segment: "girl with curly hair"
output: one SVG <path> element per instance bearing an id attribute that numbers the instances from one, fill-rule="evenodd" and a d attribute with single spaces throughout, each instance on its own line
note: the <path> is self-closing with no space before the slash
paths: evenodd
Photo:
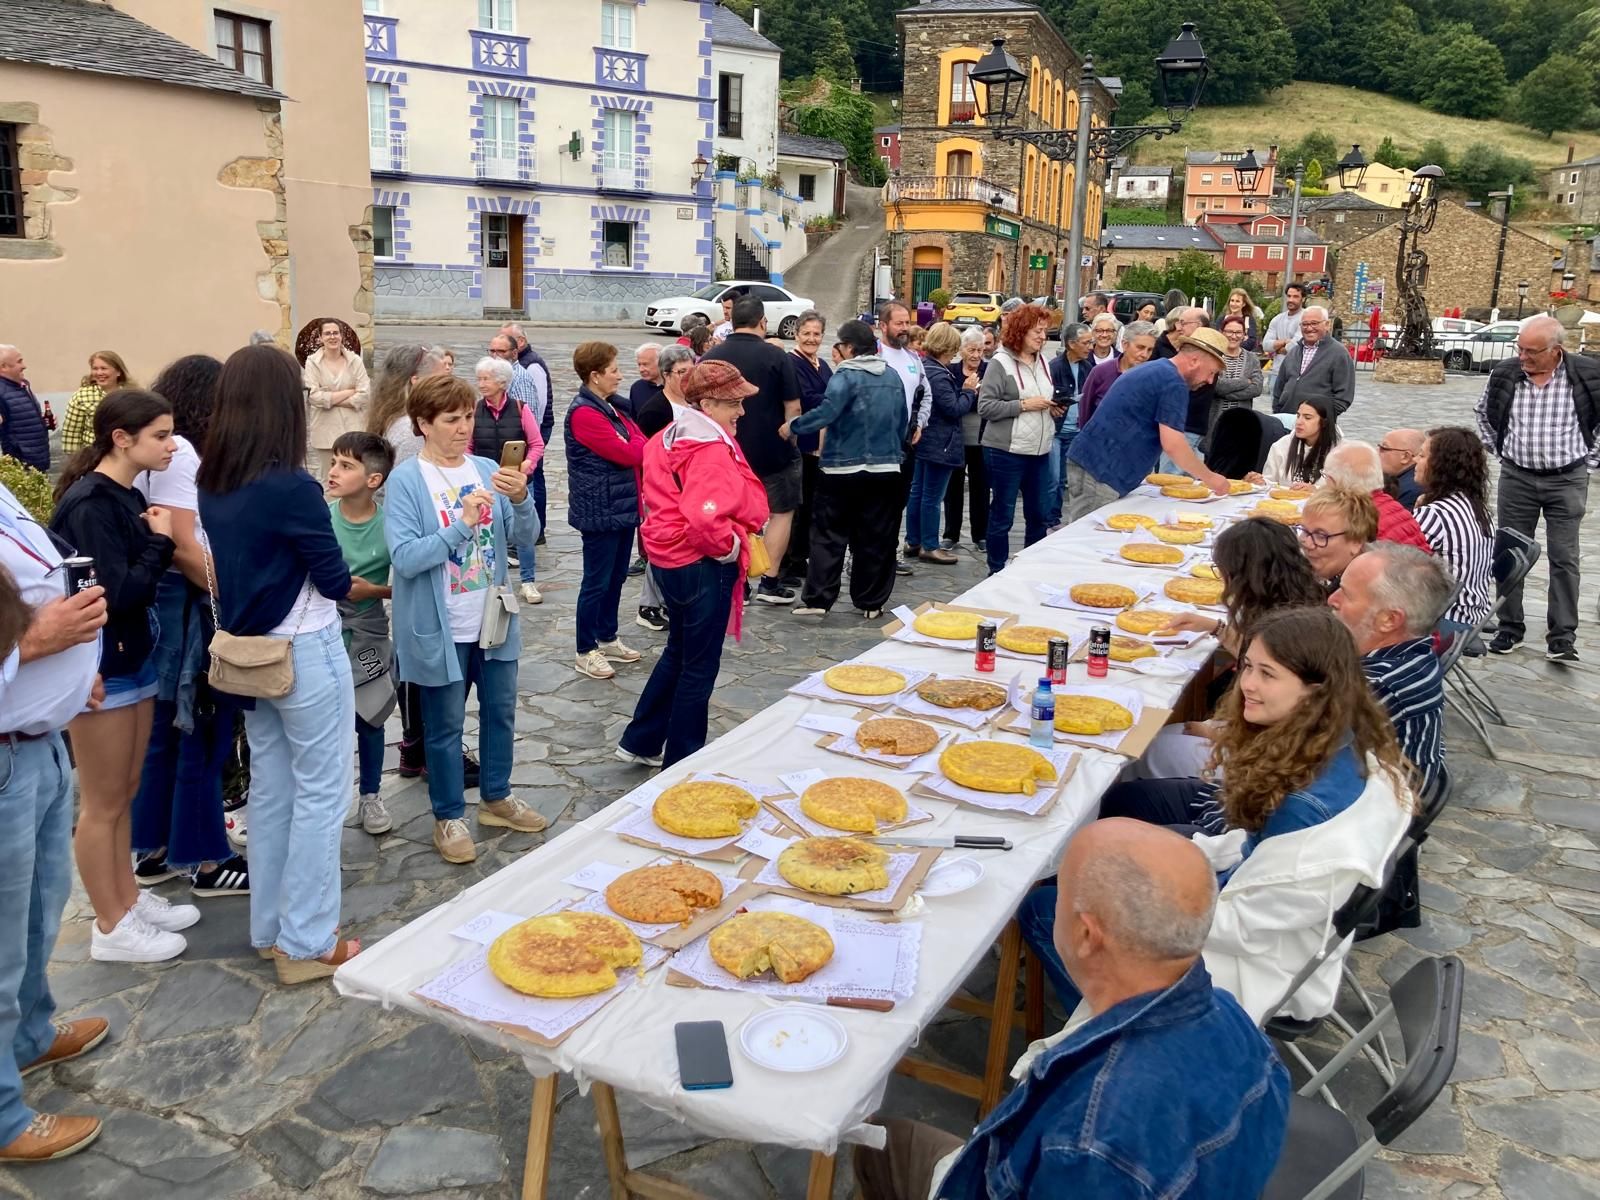
<path id="1" fill-rule="evenodd" d="M 1488 459 L 1482 441 L 1473 430 L 1462 427 L 1433 428 L 1415 461 L 1415 479 L 1423 491 L 1415 511 L 1416 522 L 1435 553 L 1447 561 L 1461 586 L 1457 598 L 1441 620 L 1441 626 L 1451 633 L 1475 629 L 1488 617 L 1493 605 L 1492 569 L 1494 530 L 1488 511 Z"/>

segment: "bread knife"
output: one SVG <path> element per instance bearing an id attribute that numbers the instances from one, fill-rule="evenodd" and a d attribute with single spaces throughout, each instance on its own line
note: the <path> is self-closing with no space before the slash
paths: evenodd
<path id="1" fill-rule="evenodd" d="M 868 997 L 846 996 L 830 996 L 824 999 L 801 995 L 795 995 L 784 999 L 810 1004 L 882 1012 L 892 1011 L 895 1007 L 895 1001 Z"/>
<path id="2" fill-rule="evenodd" d="M 903 837 L 892 834 L 885 834 L 868 840 L 881 844 L 911 847 L 992 849 L 1008 851 L 1013 848 L 1012 843 L 1005 837 L 976 835 L 953 835 L 926 837 Z"/>

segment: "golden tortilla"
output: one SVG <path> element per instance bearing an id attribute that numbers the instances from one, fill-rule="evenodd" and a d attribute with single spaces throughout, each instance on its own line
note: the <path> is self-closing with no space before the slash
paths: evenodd
<path id="1" fill-rule="evenodd" d="M 1125 608 L 1135 603 L 1139 597 L 1134 591 L 1122 585 L 1098 583 L 1073 584 L 1069 592 L 1070 599 L 1078 604 L 1090 607 L 1109 609 Z"/>
<path id="2" fill-rule="evenodd" d="M 575 997 L 607 990 L 617 984 L 616 969 L 640 964 L 643 952 L 635 934 L 619 921 L 599 914 L 562 912 L 525 920 L 500 935 L 491 945 L 487 955 L 488 966 L 499 981 L 524 994 L 547 997 Z"/>
<path id="3" fill-rule="evenodd" d="M 822 682 L 833 690 L 852 695 L 873 696 L 891 695 L 904 690 L 907 680 L 902 674 L 886 668 L 864 664 L 843 664 L 823 671 Z"/>
<path id="4" fill-rule="evenodd" d="M 924 722 L 905 718 L 875 718 L 864 722 L 858 727 L 855 740 L 864 748 L 896 755 L 916 755 L 926 753 L 937 744 L 940 734 L 934 727 Z"/>
<path id="5" fill-rule="evenodd" d="M 1220 603 L 1224 592 L 1224 586 L 1221 581 L 1179 577 L 1169 580 L 1164 587 L 1164 592 L 1169 598 L 1183 603 L 1213 605 Z"/>
<path id="6" fill-rule="evenodd" d="M 819 781 L 806 788 L 799 801 L 802 813 L 823 825 L 844 831 L 875 834 L 880 822 L 892 824 L 904 821 L 909 813 L 906 798 L 897 788 L 876 780 L 857 777 L 837 777 Z"/>
<path id="7" fill-rule="evenodd" d="M 770 969 L 781 982 L 792 983 L 803 980 L 827 964 L 833 956 L 834 944 L 826 929 L 801 917 L 774 911 L 738 913 L 709 934 L 708 946 L 713 961 L 737 978 L 748 979 Z"/>
<path id="8" fill-rule="evenodd" d="M 994 620 L 976 613 L 947 610 L 931 610 L 917 616 L 913 622 L 913 627 L 916 631 L 935 638 L 955 641 L 975 639 L 979 624 Z"/>
<path id="9" fill-rule="evenodd" d="M 1011 625 L 998 630 L 997 645 L 1017 653 L 1032 655 L 1043 655 L 1047 653 L 1049 640 L 1053 638 L 1068 639 L 1068 633 L 1055 628 L 1029 625 Z"/>
<path id="10" fill-rule="evenodd" d="M 1184 555 L 1177 547 L 1140 542 L 1126 544 L 1119 548 L 1119 556 L 1131 562 L 1155 565 L 1170 565 L 1182 562 Z"/>
<path id="11" fill-rule="evenodd" d="M 606 902 L 613 912 L 627 919 L 649 924 L 682 923 L 690 920 L 696 910 L 715 907 L 723 900 L 723 885 L 713 873 L 687 863 L 676 863 L 638 868 L 621 875 L 605 889 Z"/>
<path id="12" fill-rule="evenodd" d="M 666 831 L 683 837 L 708 838 L 735 836 L 743 831 L 742 821 L 755 817 L 760 805 L 753 795 L 736 785 L 714 781 L 686 781 L 667 788 L 654 801 L 652 814 L 656 824 Z"/>
<path id="13" fill-rule="evenodd" d="M 795 841 L 779 854 L 777 870 L 786 881 L 803 890 L 829 896 L 851 895 L 887 888 L 889 881 L 887 866 L 889 856 L 884 850 L 854 838 L 806 838 Z"/>
<path id="14" fill-rule="evenodd" d="M 1050 782 L 1057 778 L 1056 769 L 1049 760 L 1030 747 L 995 741 L 970 741 L 956 743 L 941 753 L 939 764 L 944 775 L 958 785 L 985 792 L 1034 794 L 1036 781 Z"/>
<path id="15" fill-rule="evenodd" d="M 1100 697 L 1067 694 L 1056 696 L 1054 723 L 1056 730 L 1070 734 L 1097 735 L 1129 729 L 1133 723 L 1133 713 L 1121 705 Z"/>

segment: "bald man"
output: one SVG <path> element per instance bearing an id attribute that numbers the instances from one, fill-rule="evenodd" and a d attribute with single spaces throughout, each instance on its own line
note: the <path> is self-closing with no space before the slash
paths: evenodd
<path id="1" fill-rule="evenodd" d="M 885 1149 L 855 1148 L 854 1169 L 863 1200 L 980 1200 L 991 1196 L 1074 1197 L 1117 1200 L 1181 1194 L 1187 1200 L 1231 1200 L 1260 1194 L 1277 1160 L 1284 1137 L 1289 1099 L 1288 1075 L 1271 1046 L 1233 998 L 1213 986 L 1200 956 L 1218 896 L 1211 865 L 1193 844 L 1166 829 L 1126 820 L 1101 820 L 1075 834 L 1062 861 L 1056 885 L 1030 894 L 1054 907 L 1054 946 L 1088 1013 L 1056 1037 L 1033 1045 L 1012 1073 L 1021 1082 L 965 1141 L 918 1121 L 888 1119 Z"/>
<path id="2" fill-rule="evenodd" d="M 1397 489 L 1395 495 L 1401 505 L 1411 512 L 1422 490 L 1415 480 L 1415 463 L 1426 441 L 1426 434 L 1416 429 L 1402 428 L 1389 431 L 1378 446 L 1382 469 L 1386 481 L 1392 481 Z"/>
<path id="3" fill-rule="evenodd" d="M 1379 519 L 1377 541 L 1390 541 L 1412 546 L 1431 554 L 1432 547 L 1409 511 L 1385 490 L 1380 450 L 1370 443 L 1357 440 L 1345 440 L 1328 452 L 1323 466 L 1323 482 L 1366 492 L 1372 497 Z"/>

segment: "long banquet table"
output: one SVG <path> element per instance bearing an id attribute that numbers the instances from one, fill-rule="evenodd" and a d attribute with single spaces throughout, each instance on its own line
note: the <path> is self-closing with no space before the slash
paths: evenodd
<path id="1" fill-rule="evenodd" d="M 536 1078 L 569 1071 L 581 1083 L 607 1084 L 712 1136 L 834 1153 L 842 1142 L 877 1142 L 882 1132 L 864 1124 L 881 1103 L 889 1075 L 1000 936 L 1031 883 L 1053 872 L 1070 834 L 1097 812 L 1099 799 L 1126 760 L 1098 750 L 1083 749 L 1059 801 L 1038 818 L 983 811 L 918 797 L 936 819 L 907 833 L 1002 834 L 1015 844 L 1010 852 L 979 851 L 986 872 L 978 885 L 960 894 L 924 900 L 921 964 L 915 994 L 886 1013 L 829 1008 L 849 1032 L 844 1058 L 821 1071 L 779 1075 L 744 1058 L 737 1047 L 739 1027 L 775 1002 L 750 993 L 669 986 L 665 969 L 654 970 L 549 1049 L 422 1001 L 412 992 L 477 946 L 451 936 L 451 931 L 487 909 L 531 915 L 555 900 L 585 895 L 561 878 L 595 859 L 630 867 L 655 859 L 660 852 L 621 841 L 607 830 L 625 810 L 623 798 L 376 944 L 342 967 L 334 981 L 341 994 L 398 1007 L 519 1054 Z M 1023 622 L 1086 631 L 1089 617 L 1042 605 L 1038 583 L 1119 582 L 1144 593 L 1174 577 L 1164 570 L 1106 562 L 1127 535 L 1097 529 L 1091 515 L 1019 553 L 1006 568 L 953 599 L 955 603 L 1016 613 Z M 661 775 L 668 783 L 705 769 L 762 782 L 805 768 L 876 777 L 905 787 L 903 773 L 819 749 L 815 732 L 795 727 L 807 712 L 844 715 L 842 706 L 787 695 Z M 676 1021 L 720 1019 L 728 1032 L 735 1084 L 727 1090 L 686 1092 L 679 1086 L 673 1029 Z M 1001 657 L 994 675 L 978 675 L 971 652 L 883 641 L 857 659 L 1006 682 L 1018 671 L 1039 672 L 1027 662 Z M 1208 661 L 1215 644 L 1207 638 L 1171 656 L 1191 669 L 1184 674 L 1149 676 L 1115 670 L 1110 682 L 1139 689 L 1147 704 L 1171 709 L 1193 674 Z M 1141 491 L 1101 511 L 1140 512 L 1164 519 L 1176 508 L 1198 508 Z M 1212 516 L 1237 516 L 1256 501 L 1254 496 L 1216 500 L 1199 509 Z M 1068 682 L 1087 682 L 1086 666 L 1075 661 Z M 630 1193 L 613 1168 L 614 1194 Z M 535 1130 L 529 1153 L 543 1152 Z"/>

